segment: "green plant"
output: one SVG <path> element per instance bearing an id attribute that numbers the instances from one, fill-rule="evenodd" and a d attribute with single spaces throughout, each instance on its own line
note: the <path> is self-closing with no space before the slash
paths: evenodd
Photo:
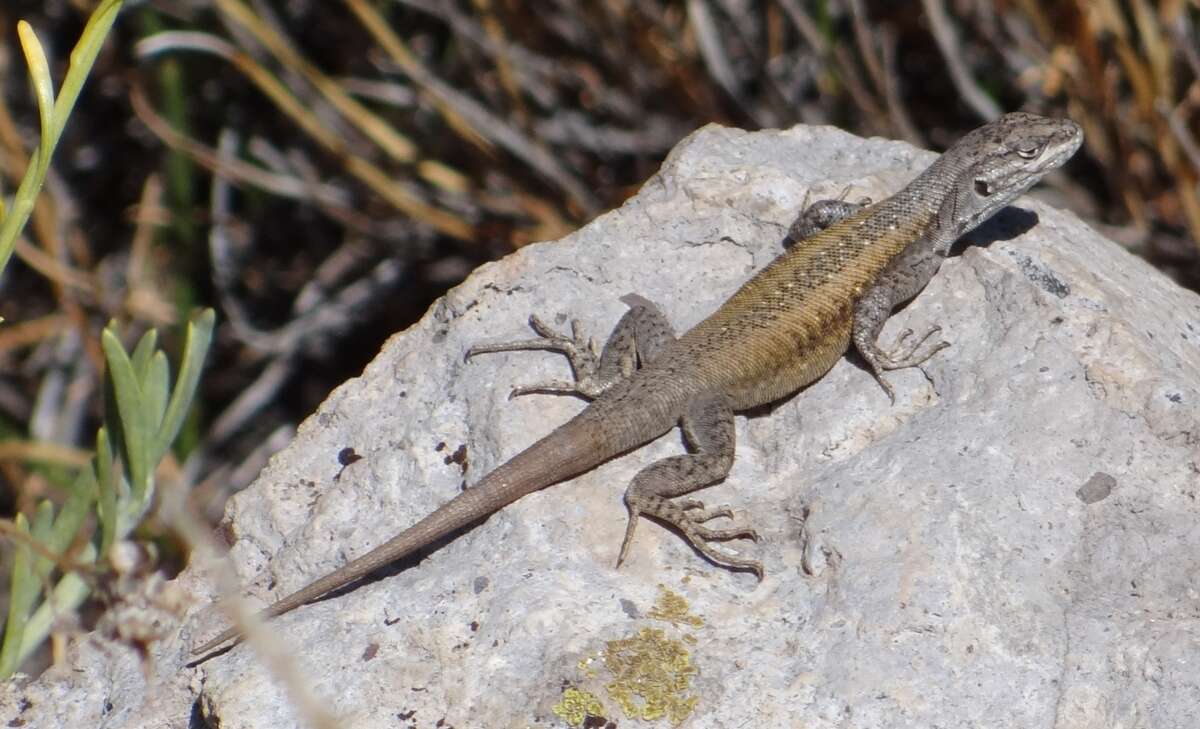
<path id="1" fill-rule="evenodd" d="M 30 521 L 23 513 L 0 525 L 14 547 L 9 606 L 0 652 L 0 680 L 12 675 L 23 660 L 48 637 L 55 615 L 76 609 L 93 589 L 84 575 L 90 574 L 116 541 L 125 538 L 144 516 L 154 494 L 154 470 L 179 432 L 197 387 L 201 365 L 211 342 L 215 314 L 207 309 L 189 321 L 178 380 L 172 390 L 167 356 L 157 348 L 157 334 L 152 330 L 144 334 L 130 355 L 121 344 L 113 321 L 102 333 L 102 346 L 107 366 L 108 403 L 104 424 L 97 433 L 95 455 L 73 480 L 60 507 L 47 499 L 38 504 Z M 17 30 L 29 70 L 40 116 L 41 138 L 7 212 L 0 203 L 0 272 L 6 265 L 35 204 L 55 148 L 92 65 L 124 1 L 103 0 L 92 13 L 75 49 L 56 100 L 46 57 L 32 28 L 22 20 Z M 82 528 L 94 509 L 99 526 L 98 534 L 86 535 Z"/>
<path id="2" fill-rule="evenodd" d="M 13 252 L 19 235 L 31 213 L 46 176 L 51 157 L 93 63 L 125 0 L 104 0 L 94 10 L 71 54 L 68 69 L 56 100 L 45 53 L 32 28 L 23 20 L 18 22 L 17 31 L 27 63 L 40 116 L 41 138 L 14 197 L 11 211 L 5 211 L 0 203 L 0 273 L 4 269 Z"/>
<path id="3" fill-rule="evenodd" d="M 188 323 L 179 376 L 172 390 L 167 356 L 157 348 L 157 334 L 152 330 L 143 335 L 132 353 L 127 353 L 117 337 L 115 321 L 101 334 L 110 394 L 104 425 L 97 432 L 95 456 L 80 472 L 60 509 L 47 500 L 39 504 L 32 525 L 20 514 L 9 531 L 15 546 L 8 619 L 0 652 L 0 678 L 6 678 L 49 634 L 55 614 L 76 609 L 92 590 L 82 574 L 105 557 L 113 544 L 127 536 L 143 517 L 154 495 L 154 470 L 181 428 L 197 386 L 203 360 L 211 342 L 215 316 L 210 308 L 199 313 Z M 85 517 L 95 508 L 100 532 L 72 551 Z M 56 566 L 61 576 L 36 609 L 31 611 L 50 583 Z"/>

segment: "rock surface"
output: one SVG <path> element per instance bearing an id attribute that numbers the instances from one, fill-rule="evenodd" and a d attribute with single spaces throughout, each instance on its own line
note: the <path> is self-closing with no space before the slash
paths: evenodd
<path id="1" fill-rule="evenodd" d="M 643 521 L 626 564 L 613 568 L 627 518 L 620 494 L 641 465 L 682 450 L 677 432 L 572 481 L 525 498 L 416 561 L 272 622 L 270 631 L 321 708 L 354 727 L 555 727 L 590 710 L 620 726 L 871 728 L 878 727 L 1195 728 L 1200 713 L 1200 301 L 1067 214 L 1025 198 L 968 240 L 923 293 L 889 322 L 882 341 L 938 322 L 953 345 L 918 370 L 893 373 L 895 406 L 856 362 L 843 359 L 822 381 L 775 407 L 737 419 L 738 454 L 727 482 L 696 494 L 710 504 L 728 503 L 763 539 L 729 546 L 765 562 L 766 581 L 712 567 L 666 529 Z M 827 127 L 751 133 L 709 126 L 685 140 L 635 198 L 560 242 L 532 246 L 480 270 L 434 305 L 420 323 L 392 338 L 362 376 L 341 386 L 301 428 L 296 439 L 228 509 L 232 559 L 250 597 L 267 603 L 385 540 L 584 407 L 576 398 L 535 395 L 508 401 L 510 386 L 568 376 L 563 358 L 537 351 L 461 359 L 471 343 L 527 338 L 531 311 L 567 329 L 572 316 L 601 339 L 624 311 L 620 296 L 635 291 L 659 303 L 681 332 L 698 321 L 780 251 L 780 240 L 807 195 L 883 198 L 933 158 L 900 143 L 860 139 Z M 65 663 L 25 686 L 10 686 L 0 704 L 0 719 L 35 726 L 167 727 L 205 718 L 222 729 L 302 726 L 298 703 L 247 645 L 187 668 L 187 650 L 219 629 L 210 572 L 191 569 L 178 579 L 196 608 L 145 664 L 131 649 L 89 637 L 70 646 Z M 666 716 L 643 723 L 626 713 L 657 708 Z M 360 459 L 343 467 L 338 455 L 349 447 Z"/>

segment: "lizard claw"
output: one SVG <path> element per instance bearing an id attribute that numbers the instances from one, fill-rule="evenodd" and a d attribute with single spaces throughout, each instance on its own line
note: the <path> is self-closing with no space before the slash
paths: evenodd
<path id="1" fill-rule="evenodd" d="M 715 529 L 704 526 L 704 522 L 721 517 L 732 518 L 732 510 L 726 505 L 707 509 L 702 502 L 690 499 L 680 502 L 672 502 L 661 497 L 645 496 L 637 497 L 637 504 L 631 503 L 628 493 L 626 499 L 629 510 L 629 519 L 617 562 L 618 567 L 622 564 L 627 554 L 639 518 L 643 513 L 676 528 L 693 548 L 714 563 L 728 569 L 754 572 L 761 583 L 764 573 L 761 562 L 735 557 L 713 547 L 708 542 L 748 539 L 757 543 L 760 538 L 756 530 L 748 527 L 736 526 L 724 529 Z"/>
<path id="2" fill-rule="evenodd" d="M 629 510 L 629 516 L 625 533 L 616 563 L 616 568 L 619 569 L 628 553 L 640 514 L 640 511 L 630 505 Z"/>
<path id="3" fill-rule="evenodd" d="M 895 405 L 895 394 L 893 388 L 883 377 L 883 372 L 913 367 L 918 367 L 938 352 L 950 346 L 949 342 L 942 340 L 935 343 L 924 352 L 920 351 L 929 338 L 941 331 L 941 327 L 936 325 L 928 330 L 914 341 L 909 341 L 913 334 L 913 329 L 905 329 L 899 334 L 891 351 L 886 353 L 874 345 L 858 345 L 859 352 L 867 363 L 873 376 L 887 395 L 891 404 Z"/>

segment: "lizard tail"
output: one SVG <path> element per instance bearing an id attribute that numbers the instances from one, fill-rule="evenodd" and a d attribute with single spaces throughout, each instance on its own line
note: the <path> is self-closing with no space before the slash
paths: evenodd
<path id="1" fill-rule="evenodd" d="M 343 567 L 299 589 L 263 610 L 259 616 L 264 619 L 282 614 L 363 577 L 372 572 L 475 522 L 479 521 L 525 495 L 583 473 L 616 455 L 594 425 L 595 421 L 581 415 L 547 435 L 489 473 L 477 483 L 391 539 L 348 563 Z M 237 628 L 231 628 L 192 650 L 193 655 L 204 654 L 240 634 Z"/>

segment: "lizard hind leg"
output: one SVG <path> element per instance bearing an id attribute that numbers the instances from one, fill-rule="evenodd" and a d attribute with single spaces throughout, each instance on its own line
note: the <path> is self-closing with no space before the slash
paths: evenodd
<path id="1" fill-rule="evenodd" d="M 629 520 L 617 564 L 621 564 L 629 549 L 640 516 L 648 516 L 674 527 L 691 546 L 715 564 L 734 570 L 752 570 L 761 581 L 764 569 L 759 561 L 737 558 L 713 547 L 710 542 L 745 538 L 757 541 L 758 535 L 753 529 L 741 526 L 719 529 L 705 526 L 706 522 L 720 517 L 731 518 L 732 512 L 727 505 L 707 509 L 703 503 L 692 499 L 670 500 L 725 479 L 732 465 L 735 441 L 733 411 L 725 397 L 714 396 L 694 400 L 682 417 L 683 433 L 695 452 L 662 459 L 642 469 L 627 489 L 625 499 L 629 512 Z"/>
<path id="2" fill-rule="evenodd" d="M 650 301 L 636 294 L 630 294 L 621 298 L 630 308 L 621 318 L 599 354 L 594 339 L 584 338 L 578 320 L 571 321 L 572 333 L 569 337 L 556 332 L 535 315 L 530 317 L 530 325 L 538 335 L 538 339 L 472 346 L 464 356 L 468 359 L 478 354 L 527 350 L 543 350 L 560 352 L 567 357 L 575 377 L 574 382 L 555 381 L 515 387 L 509 397 L 538 393 L 580 395 L 593 400 L 618 382 L 632 375 L 635 370 L 653 359 L 664 346 L 675 340 L 672 327 L 660 309 Z"/>

